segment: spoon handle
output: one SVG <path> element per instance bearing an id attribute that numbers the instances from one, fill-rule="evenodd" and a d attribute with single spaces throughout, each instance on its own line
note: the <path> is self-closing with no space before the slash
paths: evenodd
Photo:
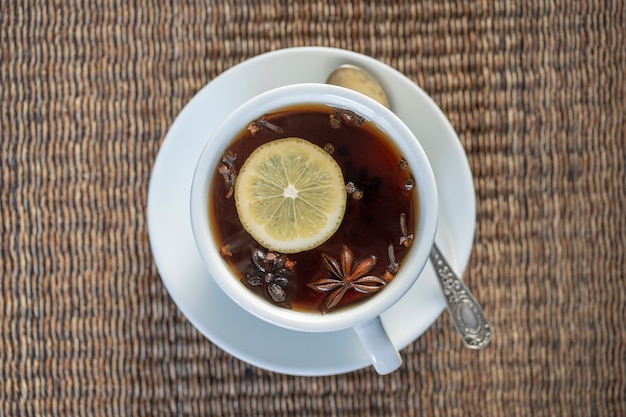
<path id="1" fill-rule="evenodd" d="M 452 270 L 435 243 L 431 250 L 430 259 L 433 264 L 446 300 L 448 311 L 453 320 L 455 326 L 461 336 L 464 343 L 468 348 L 477 349 L 482 349 L 488 345 L 492 336 L 491 326 L 482 309 L 467 287 Z"/>

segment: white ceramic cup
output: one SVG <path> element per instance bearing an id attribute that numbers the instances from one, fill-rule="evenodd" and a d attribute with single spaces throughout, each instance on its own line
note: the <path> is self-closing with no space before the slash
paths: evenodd
<path id="1" fill-rule="evenodd" d="M 380 316 L 402 298 L 415 282 L 427 262 L 436 231 L 438 212 L 438 196 L 433 172 L 425 153 L 415 136 L 395 114 L 369 97 L 345 88 L 323 84 L 296 84 L 274 89 L 254 97 L 237 108 L 222 122 L 209 139 L 200 157 L 194 173 L 191 191 L 191 225 L 198 250 L 210 275 L 227 295 L 247 312 L 269 323 L 289 329 L 306 332 L 329 332 L 351 328 L 355 330 L 378 373 L 387 374 L 398 368 L 402 362 L 398 349 L 393 344 L 384 329 Z M 352 110 L 374 124 L 392 140 L 407 162 L 415 182 L 415 190 L 418 194 L 418 222 L 415 227 L 414 240 L 394 279 L 380 292 L 353 306 L 324 314 L 295 311 L 274 305 L 255 294 L 242 284 L 219 254 L 219 245 L 214 241 L 209 214 L 209 196 L 212 179 L 223 155 L 238 133 L 250 123 L 265 114 L 298 104 L 320 104 Z"/>

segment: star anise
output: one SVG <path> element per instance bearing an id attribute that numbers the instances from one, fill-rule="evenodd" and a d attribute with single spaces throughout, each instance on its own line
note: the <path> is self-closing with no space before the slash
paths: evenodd
<path id="1" fill-rule="evenodd" d="M 265 286 L 268 295 L 274 303 L 288 305 L 288 302 L 285 290 L 289 284 L 289 276 L 294 271 L 295 263 L 282 254 L 271 251 L 264 252 L 263 250 L 254 247 L 250 247 L 251 255 L 254 266 L 247 274 L 243 280 L 245 284 L 251 287 Z"/>
<path id="2" fill-rule="evenodd" d="M 338 304 L 349 289 L 353 289 L 359 292 L 369 294 L 377 292 L 385 286 L 386 281 L 377 276 L 367 275 L 374 267 L 377 260 L 375 256 L 371 256 L 355 264 L 353 252 L 345 244 L 339 261 L 332 257 L 326 254 L 322 254 L 323 263 L 329 274 L 329 277 L 322 278 L 307 285 L 318 293 L 327 292 L 328 294 L 324 299 L 320 308 L 323 314 L 327 312 Z"/>

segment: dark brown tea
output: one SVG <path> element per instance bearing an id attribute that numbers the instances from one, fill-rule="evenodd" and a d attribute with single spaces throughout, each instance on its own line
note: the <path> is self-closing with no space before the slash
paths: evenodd
<path id="1" fill-rule="evenodd" d="M 391 141 L 372 124 L 350 111 L 319 105 L 302 105 L 287 108 L 254 121 L 235 138 L 227 149 L 213 179 L 210 195 L 209 210 L 215 238 L 222 256 L 244 285 L 271 303 L 301 311 L 315 311 L 324 313 L 345 307 L 376 293 L 392 280 L 408 251 L 413 239 L 414 227 L 417 223 L 418 202 L 410 169 Z M 260 246 L 243 227 L 238 216 L 233 191 L 237 178 L 237 170 L 256 148 L 268 142 L 286 137 L 300 137 L 326 150 L 341 167 L 346 185 L 347 200 L 345 213 L 339 229 L 323 244 L 313 249 L 293 254 L 277 253 Z"/>

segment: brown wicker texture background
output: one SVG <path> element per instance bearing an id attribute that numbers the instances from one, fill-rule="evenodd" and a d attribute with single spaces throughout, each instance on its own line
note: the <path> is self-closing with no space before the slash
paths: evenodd
<path id="1" fill-rule="evenodd" d="M 626 8 L 621 0 L 555 1 L 345 1 L 209 1 L 161 2 L 3 0 L 0 11 L 0 415 L 321 415 L 491 416 L 532 415 L 626 416 L 626 282 L 624 277 L 626 241 L 626 89 Z M 171 300 L 160 279 L 149 248 L 146 215 L 147 190 L 153 163 L 170 124 L 189 99 L 212 78 L 241 61 L 269 50 L 305 45 L 333 46 L 368 54 L 400 70 L 428 92 L 451 120 L 467 152 L 475 180 L 478 210 L 475 244 L 465 277 L 492 320 L 495 336 L 488 350 L 477 352 L 464 349 L 445 312 L 425 334 L 402 352 L 404 364 L 400 371 L 381 378 L 370 368 L 340 376 L 308 378 L 279 375 L 253 367 L 223 352 L 193 328 Z"/>

